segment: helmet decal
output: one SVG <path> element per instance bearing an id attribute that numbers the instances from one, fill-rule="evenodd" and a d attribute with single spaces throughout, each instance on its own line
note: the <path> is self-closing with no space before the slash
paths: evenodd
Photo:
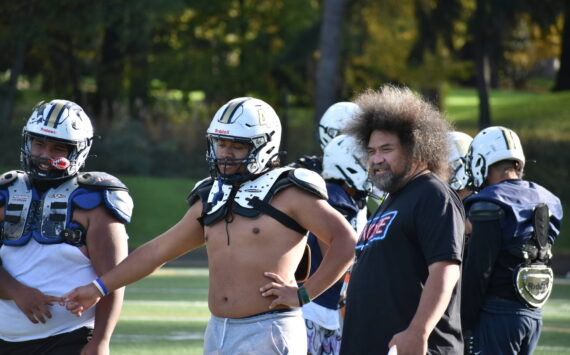
<path id="1" fill-rule="evenodd" d="M 218 121 L 221 123 L 227 124 L 231 124 L 235 122 L 235 121 L 239 116 L 240 115 L 235 112 L 242 106 L 244 102 L 248 100 L 248 98 L 247 98 L 242 101 L 236 100 L 228 104 Z"/>

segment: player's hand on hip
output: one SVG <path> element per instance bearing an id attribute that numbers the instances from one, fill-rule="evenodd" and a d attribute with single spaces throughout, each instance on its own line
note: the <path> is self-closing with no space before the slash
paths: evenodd
<path id="1" fill-rule="evenodd" d="M 278 306 L 281 305 L 293 308 L 299 306 L 297 291 L 298 288 L 294 281 L 286 282 L 280 275 L 270 272 L 265 272 L 264 276 L 273 280 L 260 288 L 261 295 L 265 297 L 276 297 L 270 305 L 268 309 L 274 309 Z"/>

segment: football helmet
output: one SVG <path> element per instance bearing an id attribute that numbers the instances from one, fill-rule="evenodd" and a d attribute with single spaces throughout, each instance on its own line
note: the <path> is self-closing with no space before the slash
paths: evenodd
<path id="1" fill-rule="evenodd" d="M 21 168 L 34 179 L 45 180 L 59 180 L 75 175 L 84 165 L 93 141 L 93 129 L 89 118 L 82 108 L 74 102 L 57 99 L 47 103 L 41 102 L 35 107 L 22 132 L 22 144 L 20 158 Z M 31 152 L 31 145 L 33 139 L 38 139 L 67 145 L 70 149 L 67 158 L 61 158 L 56 160 L 33 156 Z M 42 170 L 37 166 L 41 163 L 51 166 L 46 170 Z"/>
<path id="2" fill-rule="evenodd" d="M 319 139 L 321 148 L 323 152 L 328 143 L 339 134 L 351 118 L 360 112 L 358 105 L 352 102 L 339 102 L 330 106 L 325 112 L 321 118 L 319 124 Z"/>
<path id="3" fill-rule="evenodd" d="M 323 163 L 323 169 L 322 176 L 325 180 L 330 179 L 335 179 L 345 181 L 348 186 L 362 192 L 369 193 L 372 189 L 372 183 L 369 181 L 366 166 L 363 162 L 365 161 L 363 154 L 359 154 L 359 149 L 357 143 L 353 137 L 341 134 L 331 140 L 324 150 Z"/>
<path id="4" fill-rule="evenodd" d="M 253 176 L 264 172 L 270 169 L 278 159 L 281 136 L 281 126 L 279 118 L 271 106 L 259 99 L 248 97 L 242 97 L 233 99 L 221 107 L 216 113 L 207 131 L 208 148 L 206 156 L 211 176 L 215 178 L 221 178 L 224 183 L 233 183 L 248 180 Z M 242 143 L 249 145 L 249 152 L 247 158 L 241 159 L 217 158 L 216 153 L 216 145 L 221 140 L 227 140 Z M 224 174 L 220 171 L 219 166 L 231 166 L 242 165 L 246 167 L 247 173 Z"/>
<path id="5" fill-rule="evenodd" d="M 452 188 L 457 191 L 464 189 L 468 186 L 470 178 L 467 171 L 466 160 L 466 156 L 473 138 L 465 133 L 457 131 L 448 132 L 449 155 L 450 177 L 450 181 L 449 183 Z"/>
<path id="6" fill-rule="evenodd" d="M 488 172 L 488 167 L 497 162 L 504 160 L 513 160 L 518 161 L 523 168 L 525 163 L 525 158 L 522 146 L 518 135 L 513 131 L 507 128 L 499 126 L 493 126 L 485 129 L 478 133 L 474 138 L 467 156 L 467 162 L 473 182 L 475 188 L 480 188 L 485 182 Z"/>

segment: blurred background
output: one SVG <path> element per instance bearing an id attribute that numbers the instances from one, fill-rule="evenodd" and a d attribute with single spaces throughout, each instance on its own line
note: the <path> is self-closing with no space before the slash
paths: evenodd
<path id="1" fill-rule="evenodd" d="M 528 161 L 526 176 L 550 189 L 566 203 L 570 200 L 569 175 L 570 145 L 570 6 L 567 0 L 225 0 L 99 0 L 0 0 L 0 165 L 4 171 L 18 167 L 21 127 L 39 101 L 62 97 L 79 103 L 89 114 L 100 138 L 91 151 L 99 157 L 88 159 L 86 170 L 102 170 L 138 181 L 142 192 L 148 188 L 143 177 L 198 179 L 208 174 L 205 162 L 205 130 L 215 110 L 229 99 L 241 96 L 255 96 L 269 102 L 280 115 L 284 129 L 283 160 L 289 163 L 303 154 L 320 154 L 314 131 L 321 114 L 334 102 L 352 99 L 367 88 L 375 89 L 386 83 L 410 86 L 444 111 L 457 129 L 473 135 L 488 125 L 505 125 L 520 134 Z M 569 233 L 564 232 L 555 250 L 570 254 Z M 182 194 L 188 193 L 193 185 L 186 183 Z"/>

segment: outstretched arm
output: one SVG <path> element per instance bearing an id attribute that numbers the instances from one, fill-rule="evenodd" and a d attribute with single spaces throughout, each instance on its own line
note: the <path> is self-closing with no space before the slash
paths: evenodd
<path id="1" fill-rule="evenodd" d="M 141 279 L 150 274 L 165 263 L 183 254 L 204 244 L 203 228 L 197 220 L 201 212 L 201 203 L 196 203 L 190 208 L 182 219 L 169 230 L 138 248 L 118 265 L 99 278 L 110 292 Z M 67 309 L 78 315 L 98 302 L 102 295 L 93 283 L 77 288 L 63 297 L 68 302 Z"/>

